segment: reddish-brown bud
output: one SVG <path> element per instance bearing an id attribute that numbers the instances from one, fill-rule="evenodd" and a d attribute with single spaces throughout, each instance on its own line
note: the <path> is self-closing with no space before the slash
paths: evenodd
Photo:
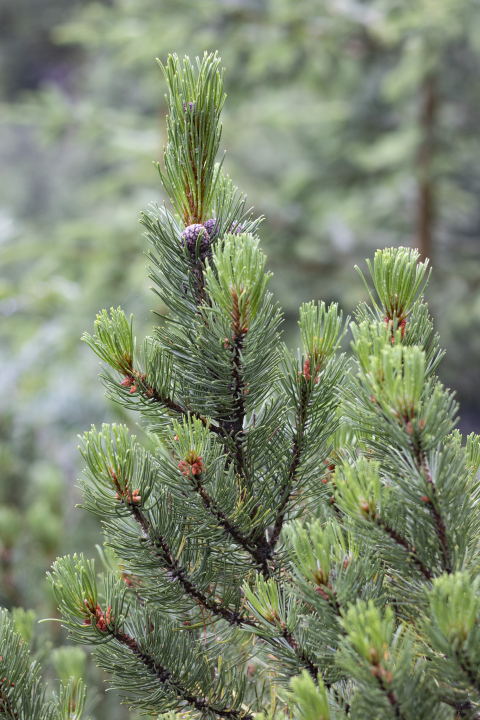
<path id="1" fill-rule="evenodd" d="M 303 370 L 303 374 L 306 380 L 310 382 L 311 377 L 310 372 L 310 362 L 308 358 L 307 358 L 304 363 Z"/>
<path id="2" fill-rule="evenodd" d="M 194 476 L 200 475 L 203 471 L 205 469 L 202 460 L 201 456 L 195 456 L 193 451 L 191 451 L 190 456 L 183 460 L 178 463 L 178 468 L 182 470 L 182 474 L 187 477 L 191 474 Z"/>
<path id="3" fill-rule="evenodd" d="M 130 499 L 130 502 L 134 504 L 138 504 L 141 502 L 141 498 L 139 489 L 135 489 Z"/>
<path id="4" fill-rule="evenodd" d="M 391 329 L 391 336 L 390 341 L 393 345 L 395 343 L 394 324 L 394 320 L 384 316 L 384 320 Z M 401 333 L 401 339 L 403 341 L 406 330 L 406 317 L 397 323 L 397 329 L 400 329 Z"/>
<path id="5" fill-rule="evenodd" d="M 370 512 L 370 507 L 368 502 L 364 500 L 360 502 L 360 508 L 364 514 L 368 515 Z"/>

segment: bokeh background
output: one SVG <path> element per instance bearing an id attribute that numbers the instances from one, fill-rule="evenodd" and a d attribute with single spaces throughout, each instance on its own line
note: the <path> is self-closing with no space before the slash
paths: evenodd
<path id="1" fill-rule="evenodd" d="M 426 295 L 446 354 L 440 369 L 441 380 L 456 390 L 463 432 L 480 431 L 480 2 L 473 0 L 0 0 L 0 605 L 33 609 L 38 617 L 58 617 L 44 574 L 56 556 L 77 550 L 99 558 L 100 528 L 75 504 L 81 501 L 74 484 L 82 469 L 77 436 L 95 422 L 137 422 L 104 399 L 97 360 L 79 338 L 92 330 L 95 313 L 116 305 L 134 314 L 137 338 L 151 333 L 158 302 L 150 291 L 143 253 L 148 249 L 137 221 L 141 210 L 164 199 L 152 160 L 160 160 L 165 142 L 165 85 L 155 57 L 165 62 L 169 53 L 193 56 L 217 49 L 227 70 L 222 146 L 227 152 L 225 169 L 265 220 L 261 229 L 262 246 L 274 275 L 271 287 L 285 311 L 285 338 L 295 347 L 298 305 L 313 298 L 338 302 L 347 314 L 366 293 L 354 268 L 382 246 L 417 246 L 435 269 Z M 47 651 L 65 642 L 59 623 L 44 623 L 40 634 L 33 616 L 17 612 L 18 625 L 44 655 L 45 674 L 53 680 L 68 664 L 66 657 Z M 116 696 L 103 693 L 103 679 L 88 660 L 85 672 L 92 691 L 91 717 L 98 720 L 123 719 Z M 86 658 L 78 654 L 68 662 L 78 670 Z"/>

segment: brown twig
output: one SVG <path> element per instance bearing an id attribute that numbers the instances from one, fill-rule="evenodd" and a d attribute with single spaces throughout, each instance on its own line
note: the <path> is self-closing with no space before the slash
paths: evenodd
<path id="1" fill-rule="evenodd" d="M 120 629 L 111 629 L 108 625 L 105 630 L 121 644 L 127 647 L 135 656 L 139 658 L 148 669 L 167 689 L 176 693 L 178 697 L 202 713 L 210 712 L 220 717 L 236 720 L 253 720 L 253 715 L 236 710 L 232 710 L 227 708 L 217 707 L 206 699 L 189 693 L 182 685 L 180 681 L 169 670 L 164 667 L 150 654 L 141 649 L 135 639 Z"/>
<path id="2" fill-rule="evenodd" d="M 296 472 L 300 463 L 305 431 L 305 425 L 307 417 L 308 403 L 307 381 L 301 378 L 302 386 L 299 407 L 297 411 L 296 426 L 296 430 L 293 438 L 292 451 L 292 455 L 286 483 L 282 486 L 281 495 L 283 499 L 280 504 L 276 521 L 274 525 L 268 546 L 271 553 L 273 553 L 281 533 L 285 519 L 288 505 L 292 495 L 292 485 L 294 481 Z"/>
<path id="3" fill-rule="evenodd" d="M 435 485 L 429 467 L 426 456 L 424 453 L 422 463 L 430 490 L 432 496 L 431 501 L 427 503 L 428 508 L 433 518 L 435 525 L 435 531 L 440 544 L 444 570 L 448 573 L 452 573 L 452 566 L 446 533 L 446 527 L 439 508 L 439 503 Z"/>
<path id="4" fill-rule="evenodd" d="M 214 516 L 218 523 L 233 540 L 238 544 L 254 559 L 260 570 L 266 577 L 270 577 L 271 573 L 267 560 L 272 556 L 267 545 L 259 545 L 255 538 L 250 535 L 244 535 L 229 519 L 218 506 L 216 502 L 208 493 L 203 486 L 199 477 L 197 477 L 196 482 L 193 488 L 198 494 L 208 512 Z"/>
<path id="5" fill-rule="evenodd" d="M 225 620 L 232 625 L 256 626 L 254 622 L 244 614 L 219 604 L 203 593 L 190 577 L 188 572 L 174 557 L 164 537 L 159 535 L 152 531 L 148 519 L 138 506 L 129 504 L 132 515 L 141 528 L 143 537 L 150 545 L 156 557 L 165 563 L 170 579 L 178 582 L 188 596 L 200 603 L 211 613 Z"/>
<path id="6" fill-rule="evenodd" d="M 374 519 L 379 527 L 397 544 L 405 549 L 419 570 L 427 580 L 432 580 L 433 577 L 431 573 L 421 560 L 416 553 L 415 547 L 411 545 L 405 537 L 404 537 L 376 514 L 375 513 Z"/>

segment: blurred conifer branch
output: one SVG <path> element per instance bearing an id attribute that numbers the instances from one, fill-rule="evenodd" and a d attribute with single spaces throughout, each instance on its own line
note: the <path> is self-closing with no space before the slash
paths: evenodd
<path id="1" fill-rule="evenodd" d="M 28 642 L 15 627 L 13 617 L 4 609 L 0 609 L 0 700 L 0 717 L 9 720 L 80 720 L 85 717 L 83 713 L 86 697 L 85 688 L 81 680 L 77 681 L 74 676 L 63 677 L 58 695 L 53 694 L 53 699 L 47 699 L 47 686 L 40 678 L 40 669 L 37 662 L 31 660 Z M 22 615 L 19 619 L 20 626 L 28 637 L 30 633 L 30 619 Z M 70 647 L 64 654 L 67 668 L 70 655 Z"/>

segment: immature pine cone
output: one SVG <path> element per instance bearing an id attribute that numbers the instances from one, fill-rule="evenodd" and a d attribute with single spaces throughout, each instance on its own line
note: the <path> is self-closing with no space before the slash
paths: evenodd
<path id="1" fill-rule="evenodd" d="M 216 222 L 216 218 L 209 218 L 204 224 L 204 226 L 211 240 L 215 237 L 217 233 L 219 228 L 217 226 L 217 229 L 215 233 L 214 232 Z"/>
<path id="2" fill-rule="evenodd" d="M 196 105 L 196 103 L 194 102 L 189 102 L 188 105 L 190 110 L 194 112 L 192 113 L 195 113 Z M 183 102 L 183 108 L 184 112 L 187 112 L 187 106 L 185 102 Z"/>
<path id="3" fill-rule="evenodd" d="M 192 256 L 195 257 L 195 251 L 198 237 L 201 231 L 203 234 L 200 241 L 200 245 L 199 249 L 200 255 L 204 254 L 208 249 L 210 242 L 210 237 L 208 232 L 202 224 L 194 224 L 185 228 L 182 234 L 182 240 L 184 247 L 186 243 L 187 248 Z"/>
<path id="4" fill-rule="evenodd" d="M 242 224 L 238 222 L 233 222 L 235 223 L 232 223 L 229 229 L 229 233 L 237 235 L 241 233 L 243 229 L 243 225 Z"/>

